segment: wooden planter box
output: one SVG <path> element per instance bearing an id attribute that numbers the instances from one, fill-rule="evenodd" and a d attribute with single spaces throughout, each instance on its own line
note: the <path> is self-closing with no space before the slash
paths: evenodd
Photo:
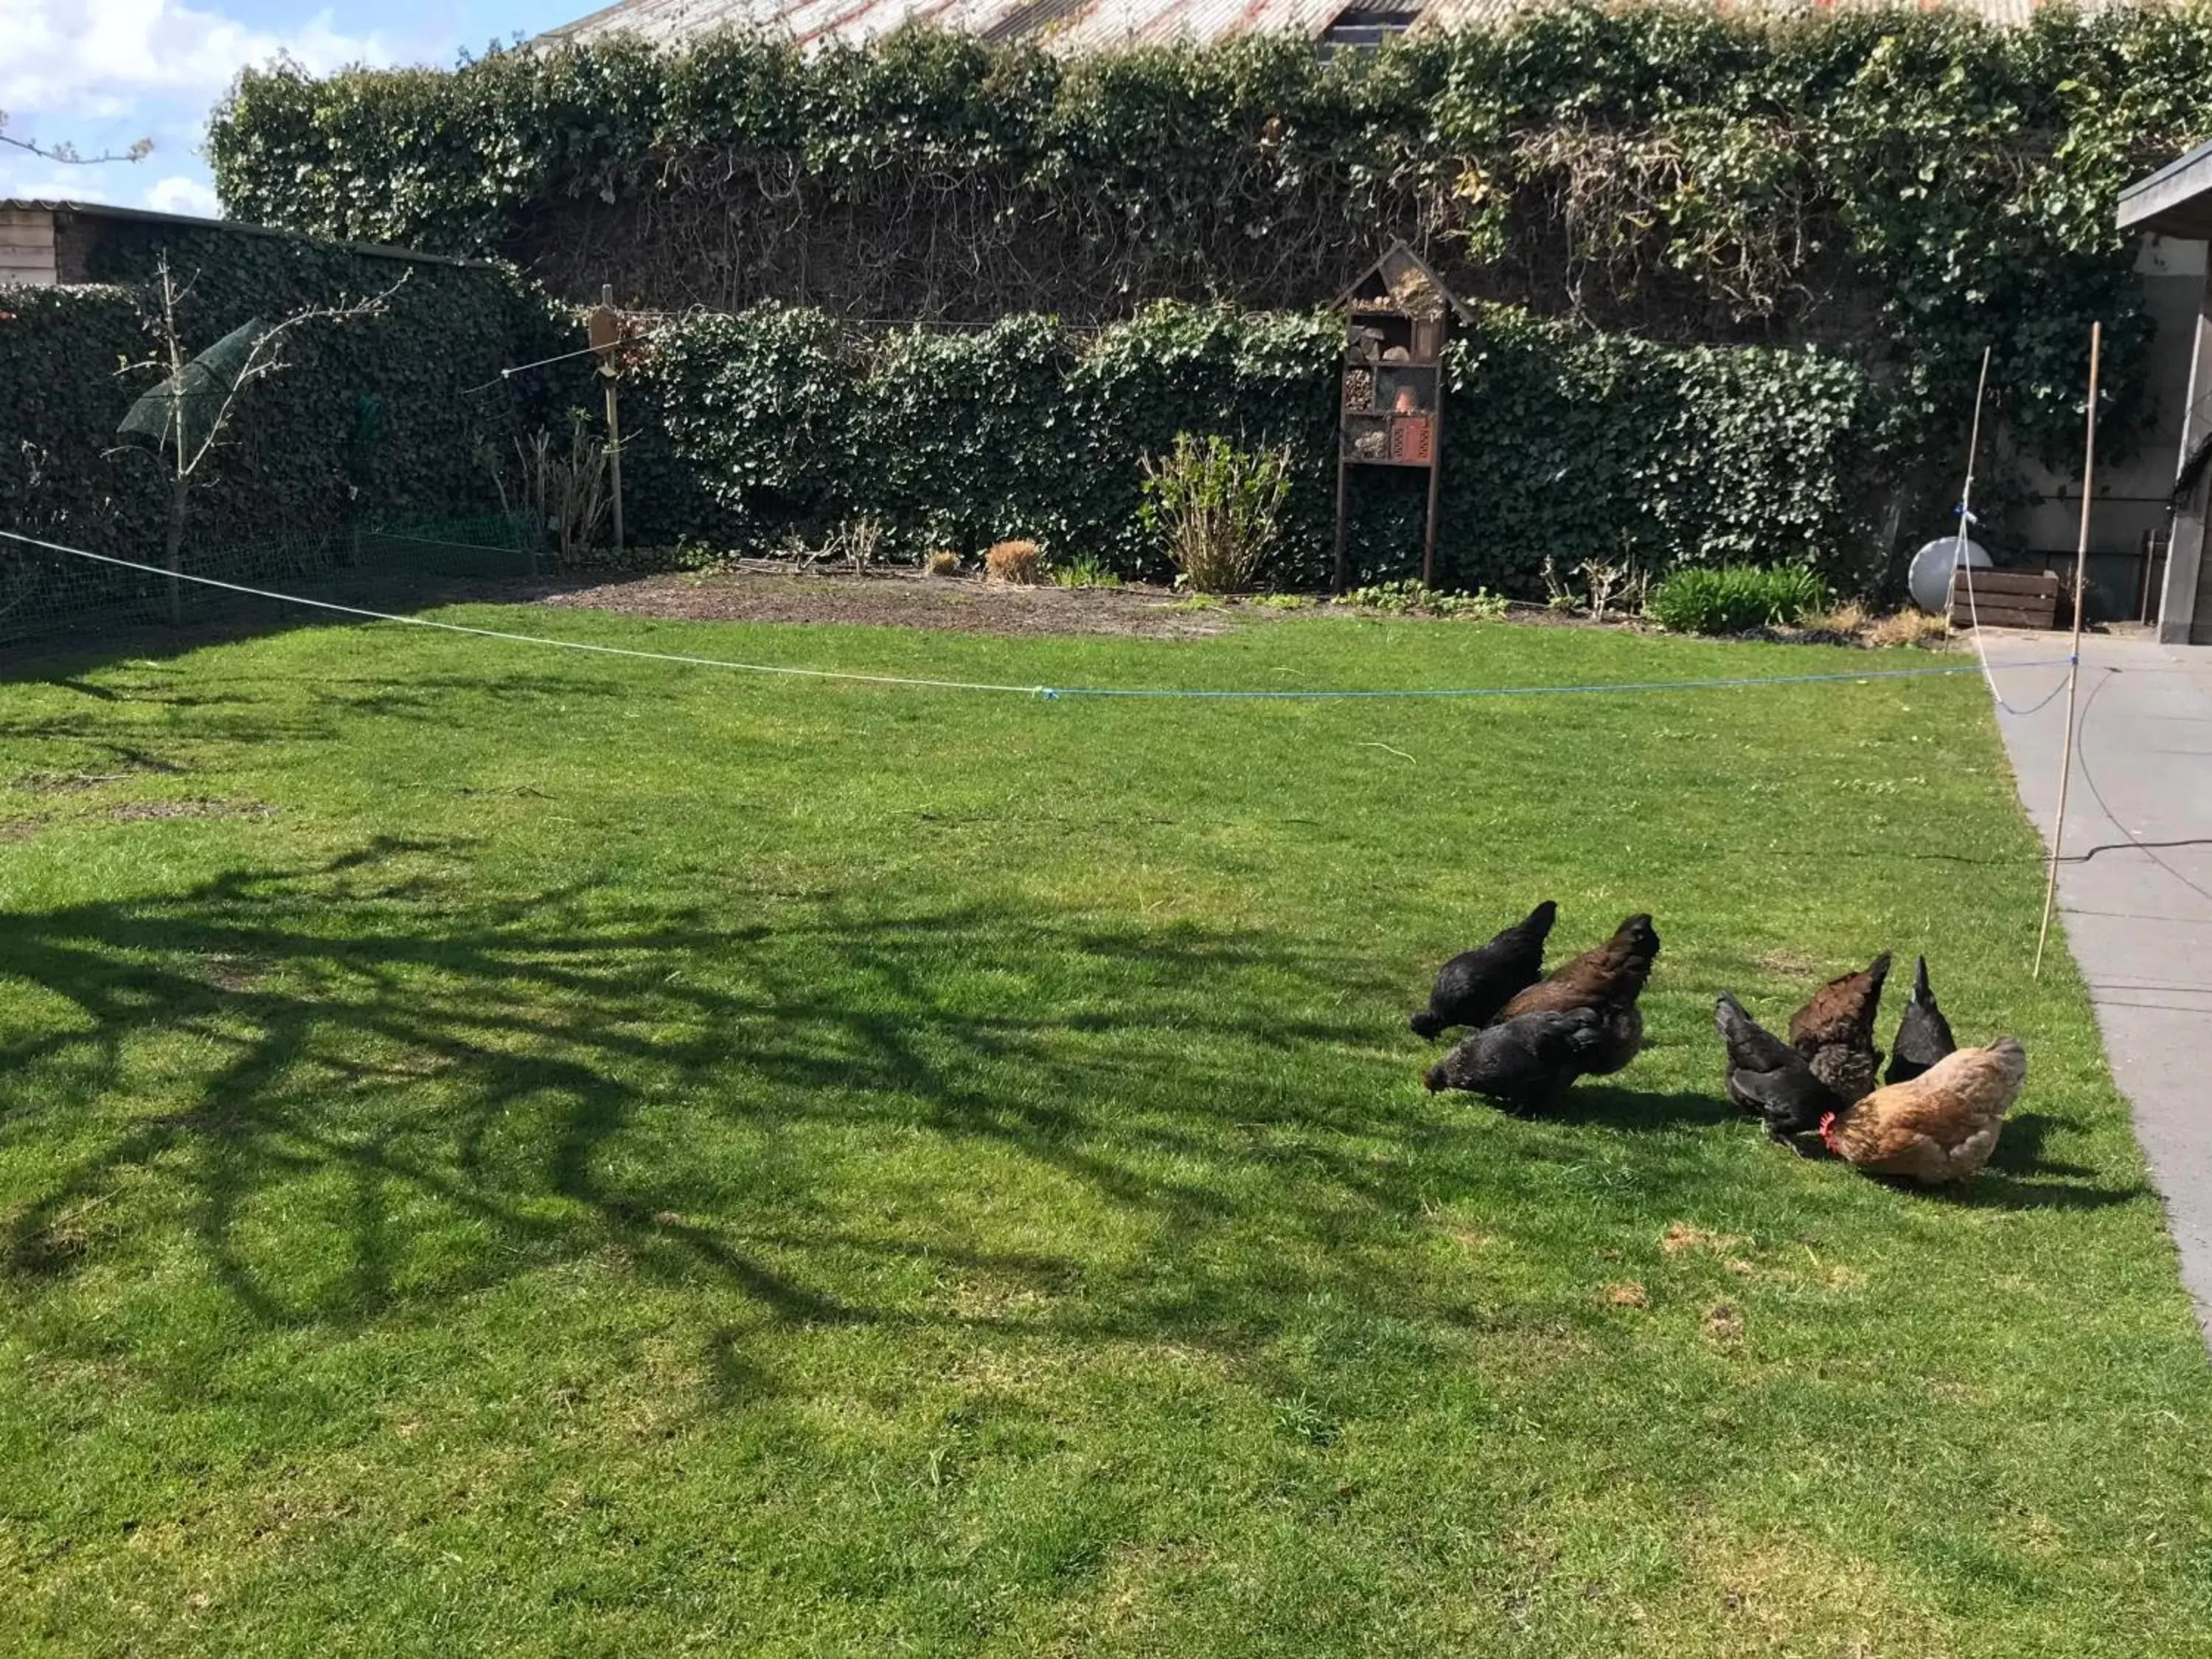
<path id="1" fill-rule="evenodd" d="M 1949 599 L 1949 622 L 1956 627 L 1979 625 L 2050 630 L 2057 624 L 2062 594 L 2061 578 L 2051 573 L 1983 568 L 1954 570 Z M 1972 586 L 1971 604 L 1967 586 L 1970 576 Z"/>

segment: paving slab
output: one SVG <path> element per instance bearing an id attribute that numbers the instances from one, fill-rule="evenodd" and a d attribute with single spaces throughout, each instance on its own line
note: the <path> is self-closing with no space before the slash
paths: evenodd
<path id="1" fill-rule="evenodd" d="M 2212 650 L 2091 635 L 2083 640 L 2081 708 L 2057 899 L 2068 945 L 2087 985 L 2113 1075 L 2131 1104 L 2136 1129 L 2164 1203 L 2200 1324 L 2212 1340 L 2212 1085 L 2205 1070 L 2212 1048 Z M 1984 640 L 2001 703 L 1997 718 L 2025 807 L 2049 846 L 2056 814 L 2065 712 L 2064 668 L 2028 666 L 2065 654 L 2061 635 L 1991 633 Z"/>

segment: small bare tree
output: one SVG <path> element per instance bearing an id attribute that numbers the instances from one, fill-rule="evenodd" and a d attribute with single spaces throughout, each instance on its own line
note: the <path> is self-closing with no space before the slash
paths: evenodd
<path id="1" fill-rule="evenodd" d="M 155 147 L 150 137 L 142 137 L 121 152 L 112 151 L 89 155 L 81 153 L 73 143 L 65 141 L 47 144 L 11 135 L 6 130 L 10 118 L 8 112 L 0 109 L 0 143 L 54 163 L 89 166 L 115 161 L 137 162 L 150 154 Z"/>
<path id="2" fill-rule="evenodd" d="M 185 346 L 179 319 L 179 309 L 190 295 L 191 283 L 179 286 L 164 252 L 155 272 L 158 307 L 149 312 L 145 325 L 155 344 L 154 356 L 119 368 L 118 374 L 162 372 L 167 377 L 135 404 L 123 428 L 157 438 L 156 451 L 171 469 L 163 562 L 173 576 L 181 570 L 181 547 L 190 496 L 194 485 L 212 477 L 210 459 L 224 442 L 243 392 L 249 385 L 289 368 L 288 349 L 293 336 L 307 324 L 356 322 L 384 314 L 389 298 L 408 280 L 406 272 L 387 288 L 365 299 L 304 307 L 267 326 L 252 321 L 225 340 L 238 339 L 238 352 L 220 362 L 214 349 L 196 359 Z M 172 622 L 181 616 L 181 583 L 172 580 L 169 607 Z M 150 404 L 156 413 L 155 422 L 144 423 L 140 412 Z"/>

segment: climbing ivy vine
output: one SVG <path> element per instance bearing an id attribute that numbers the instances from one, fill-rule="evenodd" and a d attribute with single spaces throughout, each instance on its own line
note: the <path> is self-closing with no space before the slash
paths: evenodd
<path id="1" fill-rule="evenodd" d="M 921 31 L 804 58 L 787 44 L 731 35 L 663 52 L 630 40 L 495 53 L 447 71 L 249 72 L 216 117 L 210 137 L 219 185 L 232 212 L 324 234 L 520 257 L 574 297 L 613 279 L 630 299 L 670 307 L 804 301 L 848 317 L 990 319 L 1021 311 L 1109 321 L 1158 297 L 1296 310 L 1319 302 L 1392 234 L 1414 239 L 1476 295 L 1677 343 L 1826 343 L 1862 361 L 1889 391 L 1886 417 L 1933 431 L 1955 425 L 1983 345 L 1997 347 L 2001 405 L 2022 443 L 2058 455 L 2075 444 L 2089 320 L 2112 331 L 2110 438 L 2123 438 L 2144 331 L 2112 208 L 2119 185 L 2212 131 L 2212 5 L 2045 8 L 2010 31 L 1946 11 L 1851 9 L 1785 21 L 1668 5 L 1542 8 L 1505 27 L 1407 38 L 1379 52 L 1319 59 L 1301 39 L 1060 58 Z"/>
<path id="2" fill-rule="evenodd" d="M 1130 575 L 1166 575 L 1163 550 L 1140 522 L 1141 457 L 1167 453 L 1179 431 L 1290 447 L 1293 482 L 1270 581 L 1310 588 L 1330 577 L 1340 321 L 1329 314 L 1259 314 L 1164 302 L 1094 335 L 1024 316 L 973 333 L 857 333 L 821 312 L 772 306 L 687 320 L 661 335 L 641 387 L 655 438 L 641 451 L 651 534 L 704 533 L 755 549 L 868 518 L 894 553 L 974 552 L 1000 538 L 1036 538 L 1055 559 L 1091 559 Z M 1647 568 L 1784 556 L 1820 558 L 1844 585 L 1863 586 L 1875 566 L 1863 491 L 1873 391 L 1856 366 L 1820 350 L 1674 349 L 1487 307 L 1477 331 L 1452 348 L 1441 581 L 1534 592 L 1542 561 L 1611 560 Z M 1401 576 L 1418 560 L 1423 476 L 1362 473 L 1352 563 L 1360 580 Z"/>

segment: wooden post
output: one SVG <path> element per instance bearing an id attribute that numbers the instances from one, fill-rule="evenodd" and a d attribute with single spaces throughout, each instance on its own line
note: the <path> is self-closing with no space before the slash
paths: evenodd
<path id="1" fill-rule="evenodd" d="M 1444 367 L 1441 349 L 1437 352 L 1433 381 L 1435 406 L 1431 415 L 1431 448 L 1426 499 L 1426 514 L 1422 580 L 1425 588 L 1435 588 L 1435 559 L 1438 520 L 1443 444 L 1442 416 L 1444 399 Z M 1444 326 L 1438 324 L 1440 338 Z"/>
<path id="2" fill-rule="evenodd" d="M 1336 517 L 1334 553 L 1334 592 L 1340 595 L 1346 591 L 1347 580 L 1346 560 L 1347 466 L 1341 453 L 1342 439 L 1340 434 L 1336 493 Z"/>
<path id="3" fill-rule="evenodd" d="M 2039 979 L 2055 902 L 2055 893 L 2069 799 L 2080 663 L 2080 645 L 2086 599 L 2086 561 L 2094 489 L 2097 397 L 2101 344 L 2101 322 L 2093 324 L 2081 509 L 2075 567 L 2075 597 L 2065 728 L 2063 743 L 2059 794 L 2052 836 L 2047 885 L 2032 976 Z"/>

